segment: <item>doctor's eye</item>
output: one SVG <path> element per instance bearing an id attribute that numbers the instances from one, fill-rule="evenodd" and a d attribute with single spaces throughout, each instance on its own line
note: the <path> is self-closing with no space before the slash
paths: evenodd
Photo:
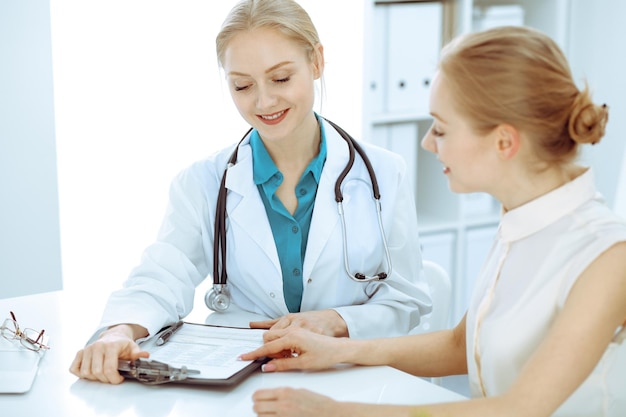
<path id="1" fill-rule="evenodd" d="M 282 78 L 274 80 L 277 83 L 284 83 L 289 81 L 290 79 L 290 77 L 286 77 Z"/>
<path id="2" fill-rule="evenodd" d="M 249 85 L 240 86 L 234 85 L 234 90 L 237 91 L 241 91 L 245 90 L 249 88 Z"/>

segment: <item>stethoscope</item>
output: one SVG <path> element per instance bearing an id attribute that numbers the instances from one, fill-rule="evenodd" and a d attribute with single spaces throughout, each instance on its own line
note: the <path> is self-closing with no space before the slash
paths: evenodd
<path id="1" fill-rule="evenodd" d="M 372 165 L 364 150 L 351 136 L 340 127 L 331 121 L 324 119 L 333 127 L 348 144 L 349 152 L 349 160 L 346 166 L 336 180 L 334 191 L 342 227 L 342 231 L 345 273 L 353 280 L 357 282 L 367 282 L 384 280 L 391 274 L 392 268 L 391 258 L 383 226 L 379 187 Z M 379 228 L 386 256 L 387 272 L 380 272 L 375 275 L 371 276 L 358 272 L 353 274 L 349 265 L 347 236 L 345 218 L 343 207 L 343 195 L 341 189 L 343 181 L 354 164 L 355 158 L 355 151 L 361 156 L 370 177 Z M 229 159 L 223 175 L 218 193 L 216 208 L 216 216 L 214 230 L 213 287 L 205 294 L 205 304 L 212 310 L 219 312 L 225 312 L 230 307 L 230 293 L 227 286 L 226 257 L 226 202 L 227 190 L 225 186 L 227 171 L 236 164 L 239 146 L 253 129 L 249 129 L 235 148 Z"/>

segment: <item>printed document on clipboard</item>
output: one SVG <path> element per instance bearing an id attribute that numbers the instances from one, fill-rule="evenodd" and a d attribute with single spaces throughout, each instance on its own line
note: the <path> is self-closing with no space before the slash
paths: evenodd
<path id="1" fill-rule="evenodd" d="M 141 347 L 150 353 L 150 358 L 133 361 L 119 361 L 119 370 L 123 376 L 149 384 L 175 383 L 209 385 L 230 385 L 237 384 L 261 366 L 267 360 L 245 361 L 237 359 L 241 354 L 255 349 L 263 344 L 263 329 L 236 328 L 183 322 L 161 345 L 156 344 L 161 334 L 168 331 L 167 327 L 152 338 L 142 343 Z"/>

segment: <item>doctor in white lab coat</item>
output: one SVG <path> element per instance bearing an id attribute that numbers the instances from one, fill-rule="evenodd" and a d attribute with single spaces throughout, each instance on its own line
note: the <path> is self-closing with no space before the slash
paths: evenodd
<path id="1" fill-rule="evenodd" d="M 217 55 L 225 73 L 233 102 L 244 119 L 254 130 L 238 146 L 237 162 L 228 170 L 225 226 L 227 283 L 232 299 L 228 311 L 210 314 L 210 322 L 226 321 L 268 329 L 266 340 L 285 329 L 300 327 L 332 336 L 366 338 L 405 334 L 419 324 L 421 315 L 430 312 L 430 298 L 421 275 L 421 261 L 414 196 L 402 157 L 385 150 L 364 144 L 380 187 L 383 220 L 393 269 L 386 279 L 376 282 L 355 282 L 346 274 L 341 223 L 335 198 L 335 183 L 348 162 L 348 144 L 331 125 L 313 111 L 316 81 L 323 76 L 324 50 L 308 14 L 293 0 L 242 0 L 231 10 L 216 39 Z M 100 329 L 89 344 L 78 352 L 69 371 L 82 378 L 117 384 L 124 380 L 117 371 L 117 359 L 135 359 L 146 355 L 135 341 L 156 334 L 162 327 L 182 319 L 192 310 L 195 288 L 213 274 L 215 212 L 219 186 L 234 145 L 183 170 L 172 182 L 168 209 L 155 243 L 147 248 L 140 264 L 134 269 L 123 288 L 112 294 L 105 308 Z M 347 247 L 350 270 L 371 276 L 389 271 L 377 217 L 369 174 L 359 155 L 343 183 Z"/>
<path id="2" fill-rule="evenodd" d="M 302 273 L 303 285 L 301 311 L 335 309 L 346 323 L 350 337 L 367 338 L 405 334 L 418 324 L 421 315 L 429 312 L 430 304 L 427 287 L 421 278 L 421 262 L 414 197 L 409 185 L 405 164 L 400 156 L 368 144 L 362 144 L 373 165 L 380 187 L 383 221 L 392 261 L 392 273 L 386 280 L 367 283 L 355 282 L 345 273 L 341 224 L 333 191 L 336 180 L 348 161 L 348 146 L 335 129 L 323 120 L 326 135 L 327 155 L 316 197 Z M 166 324 L 174 322 L 191 312 L 195 289 L 213 270 L 213 232 L 217 194 L 224 169 L 234 147 L 230 147 L 196 163 L 178 175 L 171 185 L 169 207 L 156 242 L 145 251 L 141 264 L 133 271 L 124 288 L 114 293 L 107 304 L 101 325 L 105 327 L 119 323 L 141 323 L 152 335 Z M 211 315 L 235 314 L 242 310 L 267 318 L 277 318 L 289 314 L 283 295 L 283 285 L 278 255 L 265 209 L 252 175 L 252 157 L 248 136 L 239 147 L 238 161 L 227 173 L 227 260 L 228 282 L 234 306 L 225 312 Z M 387 270 L 385 253 L 378 226 L 370 179 L 364 163 L 357 153 L 354 165 L 343 182 L 344 206 L 350 268 L 371 275 Z"/>

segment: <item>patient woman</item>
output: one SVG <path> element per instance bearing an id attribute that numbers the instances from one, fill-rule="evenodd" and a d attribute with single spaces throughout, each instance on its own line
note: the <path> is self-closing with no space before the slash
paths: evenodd
<path id="1" fill-rule="evenodd" d="M 299 329 L 271 331 L 274 340 L 241 358 L 274 357 L 263 370 L 324 369 L 339 363 L 366 365 L 388 365 L 420 377 L 468 373 L 473 399 L 459 402 L 418 406 L 402 406 L 343 403 L 308 391 L 286 388 L 259 390 L 254 395 L 254 409 L 258 415 L 293 416 L 536 416 L 626 416 L 626 223 L 611 212 L 595 188 L 592 170 L 574 163 L 581 144 L 597 144 L 603 136 L 608 116 L 608 107 L 594 104 L 587 89 L 577 89 L 564 55 L 550 38 L 532 29 L 507 27 L 466 35 L 445 46 L 431 93 L 430 110 L 435 122 L 421 144 L 439 158 L 451 189 L 456 192 L 487 192 L 499 200 L 503 212 L 495 241 L 480 273 L 468 311 L 455 328 L 434 333 L 375 340 L 356 340 L 326 337 Z"/>

